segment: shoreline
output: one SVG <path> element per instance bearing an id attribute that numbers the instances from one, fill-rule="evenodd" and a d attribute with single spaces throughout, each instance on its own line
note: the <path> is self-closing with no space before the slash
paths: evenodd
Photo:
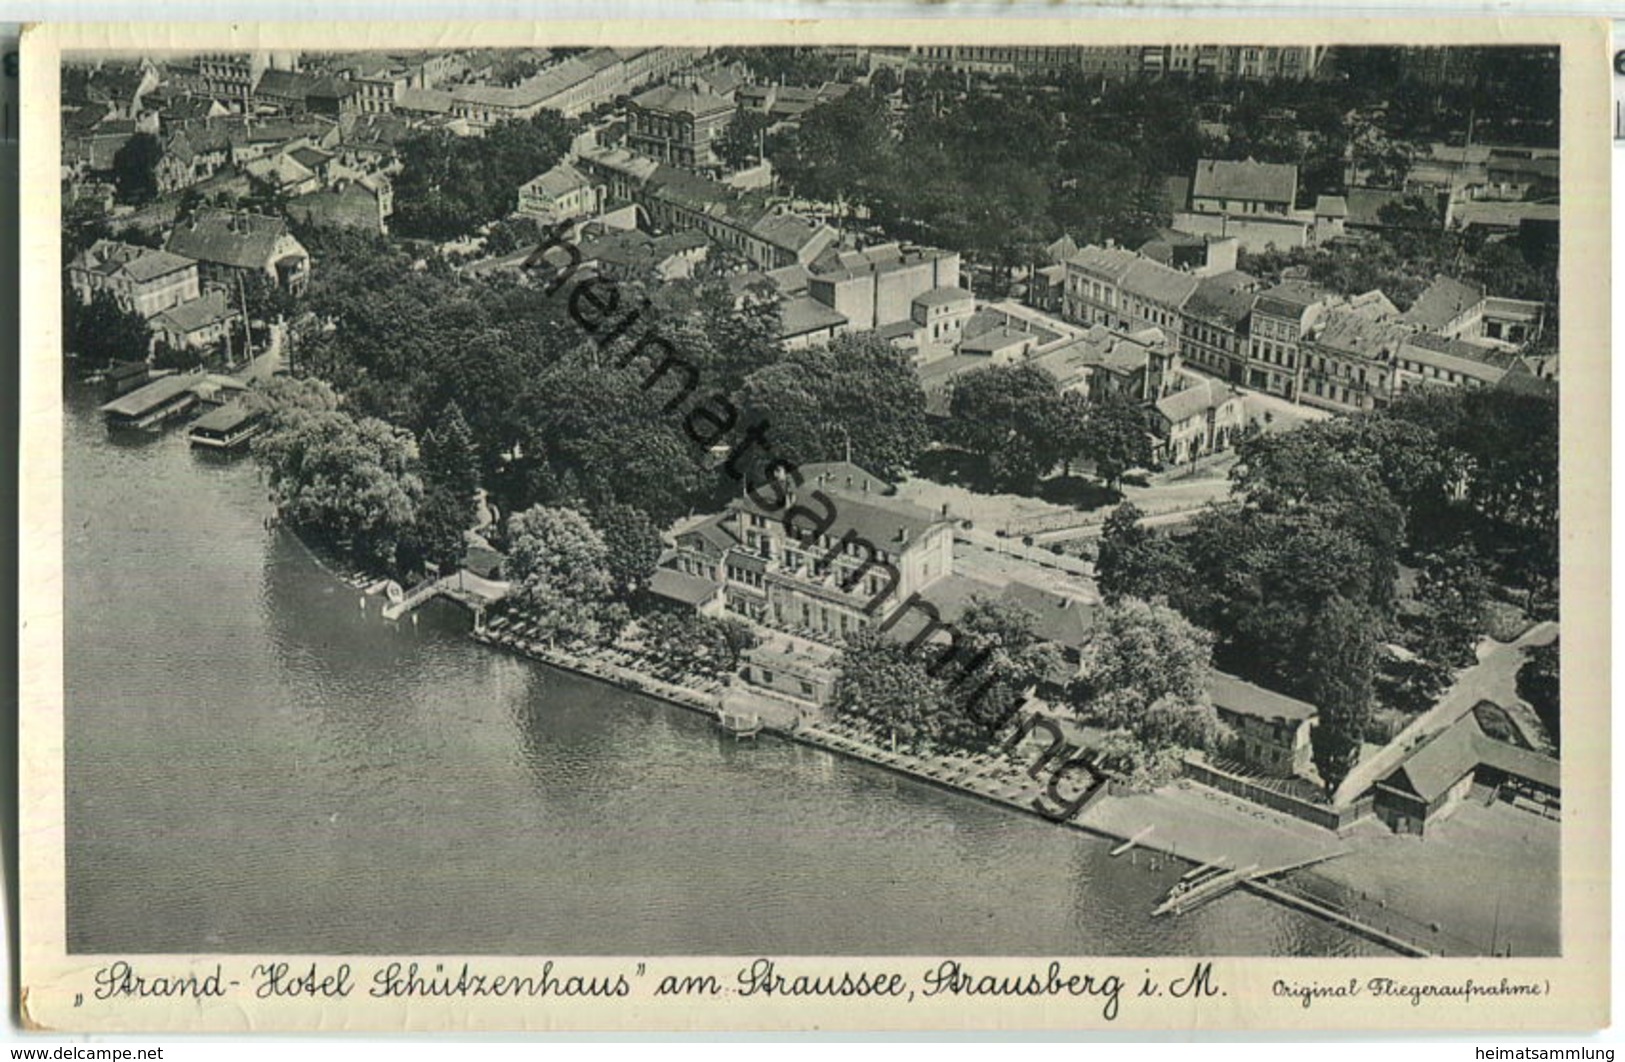
<path id="1" fill-rule="evenodd" d="M 957 796 L 971 798 L 1081 833 L 1095 840 L 1116 845 L 1111 858 L 1144 848 L 1157 861 L 1172 861 L 1194 871 L 1215 861 L 1179 851 L 1178 846 L 1142 832 L 1128 832 L 1097 821 L 1087 821 L 1089 811 L 1077 819 L 1057 820 L 1035 810 L 1030 802 L 1043 788 L 1020 767 L 997 772 L 991 769 L 954 776 L 931 771 L 924 760 L 914 754 L 882 750 L 845 734 L 818 726 L 789 726 L 764 720 L 762 729 L 776 737 L 885 771 Z M 628 692 L 647 696 L 718 721 L 717 695 L 669 683 L 623 665 L 583 660 L 566 652 L 483 631 L 470 631 L 471 640 L 561 671 Z M 1433 952 L 1332 909 L 1312 898 L 1260 883 L 1244 882 L 1239 888 L 1261 899 L 1295 910 L 1401 957 L 1428 957 Z M 1137 811 L 1148 812 L 1147 802 L 1171 804 L 1160 809 L 1164 815 L 1177 815 L 1181 809 L 1157 793 L 1133 795 Z M 1025 782 L 996 787 L 991 780 L 995 775 L 1020 777 Z M 967 777 L 988 781 L 983 787 L 966 784 Z M 1215 791 L 1212 796 L 1228 804 L 1236 801 Z M 939 766 L 955 757 L 938 757 Z M 957 757 L 974 765 L 973 757 Z M 1118 798 L 1108 795 L 1101 804 Z"/>
<path id="2" fill-rule="evenodd" d="M 1055 820 L 1029 806 L 1043 786 L 1028 776 L 1025 766 L 1000 769 L 1005 757 L 941 756 L 930 758 L 880 748 L 850 734 L 842 724 L 800 725 L 800 709 L 785 701 L 779 719 L 763 718 L 762 728 L 778 738 L 864 764 L 960 797 L 967 797 L 1079 832 L 1095 840 L 1119 846 L 1113 855 L 1145 852 L 1157 861 L 1172 860 L 1194 870 L 1210 864 L 1284 866 L 1318 856 L 1357 851 L 1336 834 L 1185 779 L 1152 793 L 1110 794 L 1072 820 Z M 1319 867 L 1303 872 L 1309 882 L 1286 888 L 1290 875 L 1271 881 L 1243 881 L 1238 890 L 1306 915 L 1380 949 L 1380 954 L 1410 958 L 1445 954 L 1432 949 L 1407 915 L 1391 932 L 1365 919 L 1393 923 L 1384 904 L 1348 904 L 1325 898 L 1312 884 L 1351 888 L 1342 876 Z M 567 673 L 719 720 L 720 683 L 700 690 L 659 679 L 638 668 L 592 659 L 497 632 L 470 629 L 464 633 L 470 640 Z M 292 528 L 283 526 L 322 571 L 367 598 L 378 597 L 386 580 L 323 555 Z"/>

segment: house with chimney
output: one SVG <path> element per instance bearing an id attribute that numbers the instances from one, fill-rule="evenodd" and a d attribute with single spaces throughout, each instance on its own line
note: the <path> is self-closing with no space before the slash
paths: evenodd
<path id="1" fill-rule="evenodd" d="M 1332 306 L 1319 319 L 1302 342 L 1303 362 L 1299 401 L 1304 404 L 1340 413 L 1366 412 L 1389 404 L 1393 394 L 1397 359 L 1401 348 L 1418 329 L 1402 320 L 1402 315 L 1381 292 L 1373 291 Z"/>
<path id="2" fill-rule="evenodd" d="M 233 297 L 223 286 L 212 284 L 196 298 L 161 311 L 149 323 L 157 341 L 175 350 L 209 351 L 215 349 L 235 332 L 242 332 L 244 318 Z"/>
<path id="3" fill-rule="evenodd" d="M 586 175 L 568 161 L 563 161 L 519 187 L 517 210 L 519 214 L 549 224 L 595 215 L 602 211 L 606 196 L 606 188 Z"/>
<path id="4" fill-rule="evenodd" d="M 69 286 L 82 303 L 88 304 L 98 292 L 110 293 L 123 309 L 149 319 L 165 310 L 198 297 L 200 292 L 199 264 L 192 258 L 169 252 L 103 238 L 71 259 L 67 269 Z"/>
<path id="5" fill-rule="evenodd" d="M 1333 295 L 1305 281 L 1287 280 L 1256 294 L 1250 316 L 1247 350 L 1247 382 L 1250 387 L 1295 401 L 1299 395 L 1303 373 L 1303 344 L 1322 314 L 1337 301 Z"/>
<path id="6" fill-rule="evenodd" d="M 1200 279 L 1181 307 L 1181 353 L 1184 362 L 1236 384 L 1245 383 L 1250 340 L 1249 325 L 1254 303 L 1261 284 L 1258 279 L 1244 272 L 1233 270 Z"/>
<path id="7" fill-rule="evenodd" d="M 736 111 L 731 87 L 725 92 L 716 91 L 711 80 L 704 77 L 677 75 L 665 83 L 634 96 L 627 103 L 628 128 L 626 144 L 633 151 L 671 165 L 697 170 L 711 170 L 721 167 L 715 148 Z"/>
<path id="8" fill-rule="evenodd" d="M 1241 392 L 1227 383 L 1183 371 L 1175 373 L 1168 392 L 1150 404 L 1147 417 L 1153 440 L 1152 451 L 1155 460 L 1172 465 L 1189 464 L 1202 457 L 1228 449 L 1246 426 L 1246 412 Z"/>
<path id="9" fill-rule="evenodd" d="M 246 275 L 260 275 L 290 291 L 299 291 L 308 280 L 311 260 L 309 253 L 290 232 L 285 218 L 214 208 L 200 208 L 187 218 L 176 223 L 166 244 L 167 252 L 197 261 L 201 278 L 234 285 Z"/>

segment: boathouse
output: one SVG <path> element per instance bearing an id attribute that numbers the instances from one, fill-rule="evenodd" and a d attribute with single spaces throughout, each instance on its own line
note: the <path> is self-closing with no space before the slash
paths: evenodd
<path id="1" fill-rule="evenodd" d="M 201 379 L 196 373 L 163 377 L 100 406 L 109 429 L 155 430 L 166 421 L 187 411 L 197 404 L 198 398 L 193 386 Z"/>
<path id="2" fill-rule="evenodd" d="M 188 433 L 190 444 L 201 448 L 228 451 L 240 448 L 264 429 L 266 423 L 264 411 L 246 407 L 238 402 L 221 406 L 206 414 L 193 423 Z"/>
<path id="3" fill-rule="evenodd" d="M 1404 762 L 1375 786 L 1374 811 L 1395 832 L 1424 836 L 1427 828 L 1452 813 L 1465 800 L 1472 799 L 1487 804 L 1498 798 L 1525 809 L 1556 818 L 1560 811 L 1560 762 L 1541 753 L 1494 739 L 1484 733 L 1474 714 L 1469 713 L 1416 749 Z"/>

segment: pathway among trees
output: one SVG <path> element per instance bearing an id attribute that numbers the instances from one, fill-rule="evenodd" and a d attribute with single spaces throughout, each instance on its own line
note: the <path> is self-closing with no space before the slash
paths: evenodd
<path id="1" fill-rule="evenodd" d="M 1333 800 L 1334 805 L 1346 805 L 1398 766 L 1423 740 L 1450 727 L 1484 700 L 1505 704 L 1516 700 L 1515 677 L 1526 658 L 1528 649 L 1549 643 L 1558 637 L 1558 623 L 1547 621 L 1538 624 L 1510 643 L 1492 643 L 1477 664 L 1462 671 L 1450 688 L 1433 707 L 1413 721 L 1391 742 L 1370 757 L 1355 765 L 1336 790 Z"/>

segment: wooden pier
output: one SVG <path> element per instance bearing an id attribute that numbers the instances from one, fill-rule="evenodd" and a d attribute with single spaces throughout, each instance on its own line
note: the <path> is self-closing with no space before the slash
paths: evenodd
<path id="1" fill-rule="evenodd" d="M 1131 850 L 1154 831 L 1154 825 L 1149 825 L 1110 851 L 1110 856 L 1114 858 Z"/>

